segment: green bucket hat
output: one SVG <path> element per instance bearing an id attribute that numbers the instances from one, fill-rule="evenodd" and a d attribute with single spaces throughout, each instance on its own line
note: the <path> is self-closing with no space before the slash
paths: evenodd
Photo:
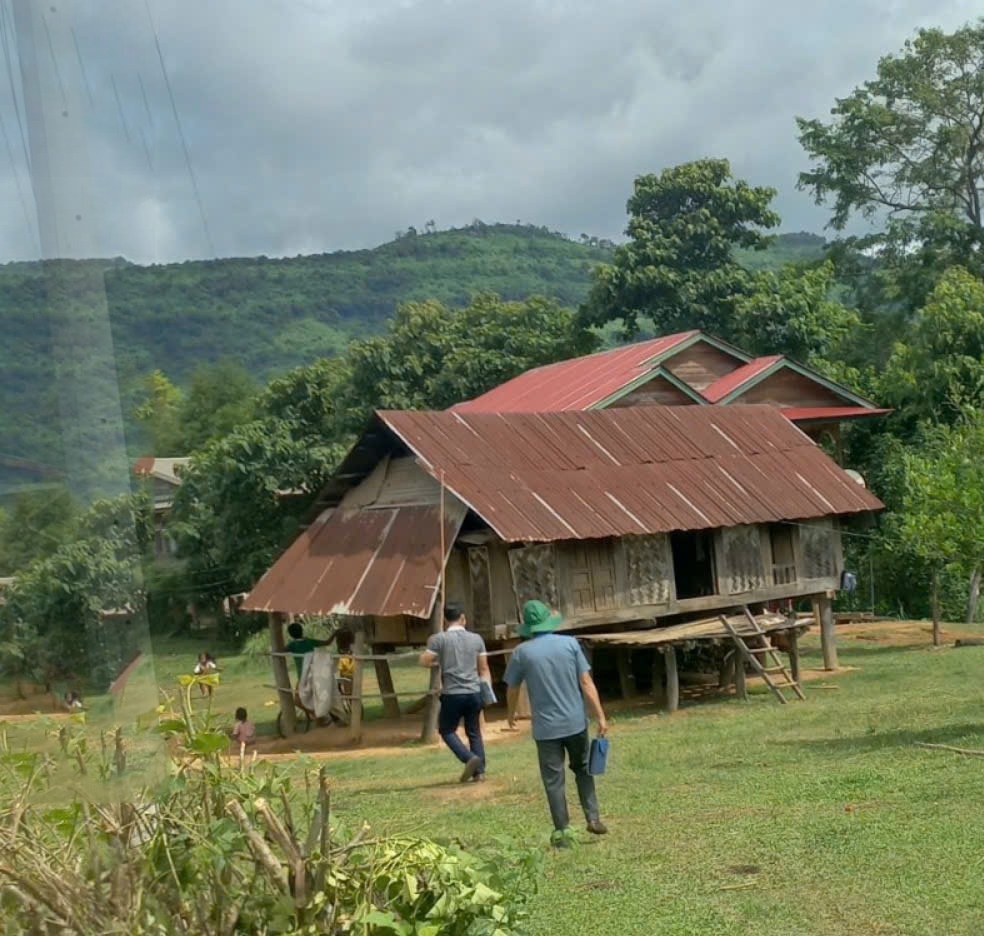
<path id="1" fill-rule="evenodd" d="M 520 636 L 527 637 L 537 634 L 553 632 L 563 622 L 560 614 L 552 611 L 542 602 L 538 600 L 531 600 L 526 602 L 523 608 L 523 620 L 520 630 Z"/>

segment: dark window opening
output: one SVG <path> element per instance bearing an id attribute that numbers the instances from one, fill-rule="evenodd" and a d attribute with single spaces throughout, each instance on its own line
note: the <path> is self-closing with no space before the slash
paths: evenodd
<path id="1" fill-rule="evenodd" d="M 793 537 L 794 528 L 787 525 L 773 525 L 770 529 L 772 569 L 772 580 L 774 585 L 784 585 L 796 583 L 797 575 Z"/>
<path id="2" fill-rule="evenodd" d="M 671 533 L 671 543 L 677 599 L 684 599 L 716 595 L 716 580 L 713 555 L 713 534 L 709 531 L 689 531 Z"/>

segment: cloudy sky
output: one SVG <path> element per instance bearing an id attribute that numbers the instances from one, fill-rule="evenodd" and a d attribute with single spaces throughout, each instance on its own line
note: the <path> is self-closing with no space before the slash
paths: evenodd
<path id="1" fill-rule="evenodd" d="M 83 191 L 88 209 L 64 216 L 89 226 L 85 249 L 145 262 L 228 255 L 283 255 L 372 246 L 410 225 L 522 219 L 573 234 L 619 235 L 633 176 L 704 156 L 727 156 L 740 177 L 777 187 L 784 230 L 821 230 L 827 218 L 794 183 L 806 163 L 796 140 L 794 117 L 824 115 L 837 97 L 872 75 L 879 55 L 896 50 L 919 26 L 957 27 L 980 12 L 969 0 L 690 0 L 250 0 L 110 0 L 37 4 L 33 46 L 9 14 L 20 0 L 0 0 L 4 52 L 12 67 L 0 70 L 0 109 L 5 137 L 0 148 L 0 260 L 35 257 L 40 249 L 34 181 L 61 204 Z M 24 93 L 18 62 L 35 66 L 43 114 Z M 173 110 L 155 45 L 155 26 L 173 94 Z M 39 126 L 50 158 L 37 158 Z"/>

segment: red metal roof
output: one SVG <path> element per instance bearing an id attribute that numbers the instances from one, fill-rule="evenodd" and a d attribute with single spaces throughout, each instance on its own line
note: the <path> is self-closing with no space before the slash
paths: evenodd
<path id="1" fill-rule="evenodd" d="M 423 467 L 487 522 L 504 541 L 551 541 L 665 532 L 809 518 L 882 509 L 881 502 L 853 480 L 774 407 L 741 405 L 724 407 L 645 407 L 558 413 L 383 412 L 377 416 L 418 456 Z"/>
<path id="2" fill-rule="evenodd" d="M 473 400 L 458 404 L 451 409 L 457 412 L 532 412 L 582 410 L 597 404 L 645 373 L 654 359 L 694 336 L 697 331 L 687 331 L 540 367 L 526 372 Z"/>
<path id="3" fill-rule="evenodd" d="M 244 610 L 298 614 L 393 615 L 406 614 L 427 619 L 431 613 L 444 560 L 440 555 L 440 507 L 439 506 L 326 511 L 300 535 L 256 585 L 242 604 Z M 449 495 L 445 508 L 445 552 L 450 552 L 466 510 Z"/>
<path id="4" fill-rule="evenodd" d="M 837 421 L 861 417 L 879 416 L 888 414 L 893 411 L 888 409 L 861 407 L 863 406 L 846 406 L 842 407 L 795 407 L 781 408 L 780 412 L 788 419 L 794 422 Z"/>
<path id="5" fill-rule="evenodd" d="M 761 374 L 783 358 L 780 354 L 755 359 L 716 380 L 702 391 L 702 395 L 711 403 L 717 403 L 738 388 Z"/>

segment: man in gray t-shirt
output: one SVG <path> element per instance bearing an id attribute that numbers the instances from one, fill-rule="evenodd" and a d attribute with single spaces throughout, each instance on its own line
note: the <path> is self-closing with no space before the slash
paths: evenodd
<path id="1" fill-rule="evenodd" d="M 562 619 L 541 602 L 534 600 L 524 604 L 521 636 L 529 639 L 515 649 L 506 670 L 505 679 L 508 689 L 509 720 L 512 727 L 521 684 L 526 684 L 532 713 L 532 733 L 537 747 L 540 770 L 554 826 L 552 841 L 556 847 L 568 847 L 570 843 L 569 817 L 564 776 L 565 753 L 575 777 L 579 797 L 589 832 L 600 835 L 608 832 L 600 818 L 594 778 L 588 771 L 590 743 L 585 705 L 589 706 L 597 720 L 599 736 L 607 733 L 607 721 L 585 657 L 576 638 L 554 633 Z"/>
<path id="2" fill-rule="evenodd" d="M 485 645 L 480 635 L 467 631 L 465 613 L 459 604 L 448 604 L 444 609 L 445 631 L 430 637 L 426 649 L 420 656 L 421 665 L 428 667 L 440 665 L 442 682 L 438 727 L 441 737 L 453 753 L 465 765 L 460 782 L 485 779 L 485 757 L 481 731 L 481 715 L 483 704 L 480 682 L 491 680 Z M 466 748 L 457 734 L 458 728 L 463 720 L 469 744 Z"/>

